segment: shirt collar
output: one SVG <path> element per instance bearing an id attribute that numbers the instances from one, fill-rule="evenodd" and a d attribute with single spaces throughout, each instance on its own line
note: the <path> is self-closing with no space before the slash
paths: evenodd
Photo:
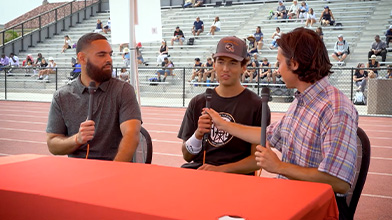
<path id="1" fill-rule="evenodd" d="M 86 91 L 87 93 L 88 91 L 88 87 L 84 86 L 81 81 L 81 76 L 80 74 L 76 81 L 76 87 L 78 91 L 82 94 Z M 100 90 L 104 92 L 106 92 L 107 91 L 110 84 L 110 81 L 114 80 L 113 79 L 112 77 L 111 79 L 107 81 L 100 84 L 97 90 L 99 89 Z"/>
<path id="2" fill-rule="evenodd" d="M 295 96 L 300 102 L 300 100 L 306 105 L 310 103 L 323 91 L 330 85 L 328 78 L 328 76 L 325 76 L 325 77 L 320 80 L 319 80 L 310 86 L 302 93 L 298 92 L 298 90 L 295 94 Z"/>

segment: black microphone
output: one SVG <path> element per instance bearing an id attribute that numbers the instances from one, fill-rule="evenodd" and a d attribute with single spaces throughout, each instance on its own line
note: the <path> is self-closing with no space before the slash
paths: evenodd
<path id="1" fill-rule="evenodd" d="M 266 132 L 268 112 L 268 104 L 270 93 L 270 89 L 267 87 L 263 87 L 261 91 L 262 108 L 261 127 L 261 140 L 260 145 L 264 147 L 266 147 Z"/>
<path id="2" fill-rule="evenodd" d="M 212 89 L 211 88 L 207 88 L 205 93 L 206 103 L 205 107 L 208 108 L 212 107 L 211 106 L 212 93 Z M 206 133 L 205 133 L 203 137 L 204 140 L 207 141 L 209 136 L 210 132 Z"/>
<path id="3" fill-rule="evenodd" d="M 93 94 L 95 93 L 96 89 L 96 83 L 93 81 L 91 81 L 88 88 L 89 96 L 88 114 L 88 120 L 92 120 L 93 110 Z"/>

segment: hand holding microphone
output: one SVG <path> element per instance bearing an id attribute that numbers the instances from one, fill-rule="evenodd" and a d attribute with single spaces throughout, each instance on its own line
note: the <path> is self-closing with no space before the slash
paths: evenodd
<path id="1" fill-rule="evenodd" d="M 93 110 L 94 96 L 93 96 L 96 90 L 96 85 L 94 81 L 91 81 L 88 88 L 89 95 L 88 110 L 87 120 L 81 123 L 80 126 L 79 131 L 75 139 L 75 142 L 80 145 L 85 144 L 88 142 L 93 138 L 95 130 L 95 122 L 92 120 L 93 116 Z"/>

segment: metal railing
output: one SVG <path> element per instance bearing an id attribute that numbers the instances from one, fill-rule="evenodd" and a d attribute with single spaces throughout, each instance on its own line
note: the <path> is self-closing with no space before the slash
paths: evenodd
<path id="1" fill-rule="evenodd" d="M 172 73 L 163 80 L 164 75 L 161 76 L 161 81 L 156 80 L 158 71 L 163 69 L 160 67 L 141 67 L 139 69 L 139 86 L 141 101 L 142 105 L 151 106 L 174 107 L 186 107 L 189 101 L 195 96 L 205 91 L 206 88 L 215 87 L 220 83 L 208 81 L 198 81 L 190 82 L 193 69 L 192 67 L 176 67 L 172 69 Z M 52 95 L 58 88 L 67 84 L 70 80 L 72 74 L 73 68 L 56 68 L 55 72 L 48 77 L 48 80 L 43 79 L 39 81 L 38 74 L 43 69 L 30 67 L 23 67 L 13 68 L 9 74 L 9 67 L 0 67 L 0 100 L 48 101 L 51 101 Z M 285 112 L 293 99 L 294 89 L 287 89 L 284 83 L 279 78 L 276 83 L 268 82 L 266 78 L 257 81 L 241 83 L 248 89 L 259 95 L 262 87 L 269 87 L 271 90 L 271 100 L 270 104 L 272 111 Z M 345 94 L 352 101 L 357 93 L 357 86 L 353 80 L 353 76 L 355 72 L 356 68 L 333 68 L 334 73 L 330 75 L 329 80 L 332 84 Z M 128 72 L 121 74 L 122 67 L 115 67 L 112 76 L 126 80 L 130 78 Z M 378 79 L 384 79 L 387 74 L 387 68 L 380 68 L 378 71 Z M 357 109 L 361 115 L 367 115 L 367 105 L 359 106 L 358 104 Z M 386 95 L 376 99 L 380 102 L 390 102 L 390 97 Z M 366 89 L 364 93 L 366 97 L 370 97 L 371 90 Z"/>
<path id="2" fill-rule="evenodd" d="M 0 36 L 2 40 L 0 47 L 1 53 L 9 54 L 10 52 L 18 54 L 18 52 L 23 51 L 28 47 L 33 47 L 38 43 L 43 41 L 43 36 L 47 39 L 54 35 L 58 35 L 62 31 L 69 27 L 72 27 L 75 23 L 80 23 L 82 19 L 85 20 L 90 16 L 95 15 L 94 7 L 99 9 L 101 0 L 73 0 L 73 1 L 66 3 L 48 11 L 40 14 L 18 24 L 13 25 L 1 31 L 0 32 Z"/>

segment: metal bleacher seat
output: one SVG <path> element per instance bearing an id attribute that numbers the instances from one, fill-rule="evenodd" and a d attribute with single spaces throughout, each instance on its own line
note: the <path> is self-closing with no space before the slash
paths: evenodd
<path id="1" fill-rule="evenodd" d="M 140 133 L 140 137 L 139 144 L 137 148 L 133 157 L 132 162 L 137 163 L 142 163 L 151 164 L 152 158 L 152 154 L 153 150 L 151 137 L 150 136 L 147 130 L 142 127 L 141 128 Z"/>

